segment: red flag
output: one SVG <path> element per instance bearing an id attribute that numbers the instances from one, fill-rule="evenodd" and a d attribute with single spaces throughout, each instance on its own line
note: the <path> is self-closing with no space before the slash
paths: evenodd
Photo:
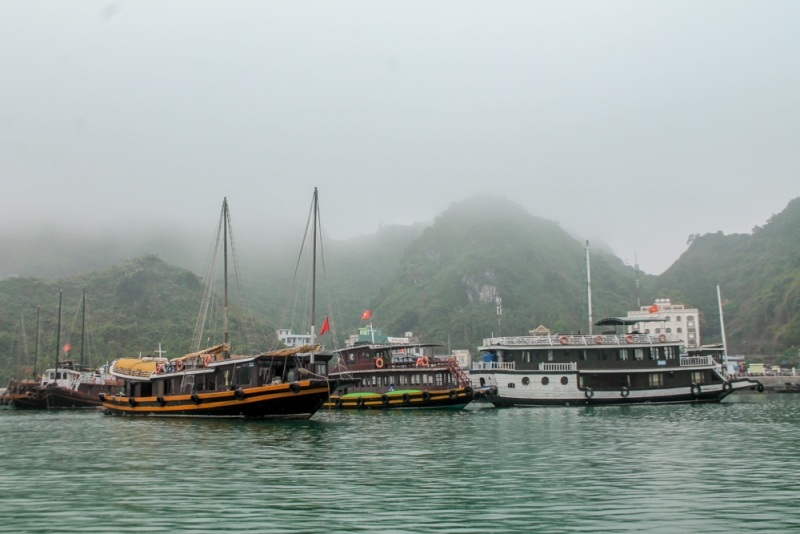
<path id="1" fill-rule="evenodd" d="M 370 310 L 368 309 L 362 314 L 361 319 L 362 320 L 370 319 L 371 317 Z"/>
<path id="2" fill-rule="evenodd" d="M 71 345 L 68 343 L 63 346 L 63 350 L 64 352 L 68 352 L 71 348 Z"/>
<path id="3" fill-rule="evenodd" d="M 657 313 L 659 310 L 657 304 L 655 304 L 648 308 L 648 312 L 651 313 Z"/>
<path id="4" fill-rule="evenodd" d="M 322 335 L 330 330 L 328 317 L 326 317 L 318 334 L 318 336 L 322 336 Z"/>

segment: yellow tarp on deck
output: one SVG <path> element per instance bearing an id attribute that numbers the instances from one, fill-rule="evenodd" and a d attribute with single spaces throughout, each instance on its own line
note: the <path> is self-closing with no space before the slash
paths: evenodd
<path id="1" fill-rule="evenodd" d="M 111 369 L 111 372 L 131 377 L 149 378 L 155 370 L 157 365 L 157 362 L 153 360 L 143 360 L 136 358 L 123 358 L 115 361 Z"/>

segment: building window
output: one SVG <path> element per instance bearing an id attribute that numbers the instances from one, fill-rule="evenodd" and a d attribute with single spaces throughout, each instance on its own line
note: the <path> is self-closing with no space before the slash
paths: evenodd
<path id="1" fill-rule="evenodd" d="M 678 327 L 677 329 L 676 327 L 676 332 L 680 334 L 681 332 L 682 334 L 682 328 Z"/>
<path id="2" fill-rule="evenodd" d="M 671 328 L 667 328 L 665 329 L 666 333 L 671 333 Z"/>
<path id="3" fill-rule="evenodd" d="M 523 377 L 521 381 L 523 385 L 527 386 L 528 385 L 530 384 L 530 380 L 529 377 Z"/>
<path id="4" fill-rule="evenodd" d="M 511 389 L 515 388 L 515 383 L 508 383 L 508 388 Z"/>
<path id="5" fill-rule="evenodd" d="M 650 330 L 648 329 L 646 329 L 645 332 L 645 334 L 650 334 Z"/>
<path id="6" fill-rule="evenodd" d="M 569 378 L 565 376 L 561 378 L 561 384 L 563 385 L 567 385 L 569 381 L 568 379 Z"/>
<path id="7" fill-rule="evenodd" d="M 663 385 L 662 374 L 660 373 L 653 373 L 649 374 L 649 386 L 652 387 L 659 387 Z"/>
<path id="8" fill-rule="evenodd" d="M 664 319 L 665 322 L 669 322 L 670 321 L 670 317 L 668 316 L 667 315 Z"/>
<path id="9" fill-rule="evenodd" d="M 680 317 L 682 316 L 677 316 L 676 319 L 677 322 L 680 322 L 682 318 Z"/>
<path id="10" fill-rule="evenodd" d="M 662 331 L 661 330 L 660 328 L 656 328 L 655 331 L 656 334 L 658 334 Z"/>
<path id="11" fill-rule="evenodd" d="M 549 383 L 549 378 L 545 376 L 546 377 L 542 377 L 541 382 L 542 385 L 548 385 Z"/>

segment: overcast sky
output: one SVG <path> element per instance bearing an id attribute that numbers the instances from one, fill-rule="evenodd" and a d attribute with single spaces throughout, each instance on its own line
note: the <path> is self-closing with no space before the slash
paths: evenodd
<path id="1" fill-rule="evenodd" d="M 197 1 L 43 2 L 0 2 L 0 223 L 5 231 L 35 227 L 58 218 L 58 224 L 84 232 L 135 227 L 194 228 L 210 238 L 223 195 L 229 198 L 239 231 L 274 233 L 293 231 L 306 216 L 312 188 L 318 185 L 328 233 L 338 239 L 376 231 L 378 225 L 430 220 L 454 202 L 479 193 L 500 193 L 520 203 L 536 215 L 555 220 L 575 234 L 606 241 L 620 257 L 632 261 L 635 250 L 645 272 L 660 273 L 682 253 L 689 233 L 748 232 L 800 193 L 800 1 L 641 2 L 411 2 L 201 2 Z"/>

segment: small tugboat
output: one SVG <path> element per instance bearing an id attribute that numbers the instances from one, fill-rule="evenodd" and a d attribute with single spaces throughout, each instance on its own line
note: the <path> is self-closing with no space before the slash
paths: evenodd
<path id="1" fill-rule="evenodd" d="M 454 357 L 434 358 L 431 350 L 439 345 L 433 344 L 408 343 L 407 339 L 388 338 L 387 343 L 357 342 L 352 346 L 334 351 L 338 358 L 337 364 L 330 373 L 330 377 L 360 379 L 360 385 L 346 389 L 339 394 L 332 395 L 325 407 L 339 409 L 371 409 L 442 408 L 461 409 L 474 399 L 469 377 L 459 366 Z"/>
<path id="2" fill-rule="evenodd" d="M 314 343 L 314 299 L 312 295 L 311 317 L 312 333 L 310 343 L 302 346 L 260 353 L 256 355 L 232 355 L 228 329 L 228 234 L 231 230 L 227 199 L 223 203 L 218 234 L 222 239 L 224 296 L 222 307 L 223 343 L 171 360 L 160 358 L 125 358 L 113 362 L 110 373 L 124 381 L 124 393 L 120 395 L 102 396 L 104 408 L 109 415 L 290 419 L 308 419 L 320 408 L 334 391 L 355 383 L 352 379 L 328 377 L 328 365 L 332 356 L 320 353 L 321 345 Z M 208 285 L 198 322 L 199 333 L 195 335 L 195 347 L 202 338 L 202 326 L 213 293 Z M 314 241 L 316 246 L 318 211 L 318 196 L 315 188 L 312 204 Z M 206 278 L 212 283 L 216 278 L 216 272 Z M 315 273 L 311 281 L 315 285 Z"/>

